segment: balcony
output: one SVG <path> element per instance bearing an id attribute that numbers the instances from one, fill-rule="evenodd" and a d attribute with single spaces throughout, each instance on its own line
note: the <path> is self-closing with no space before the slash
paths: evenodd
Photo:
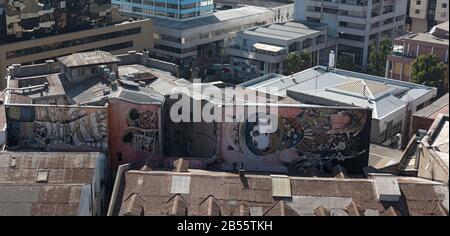
<path id="1" fill-rule="evenodd" d="M 255 44 L 258 49 L 253 47 L 246 49 L 241 48 L 239 45 L 233 45 L 225 49 L 225 53 L 232 56 L 261 61 L 273 63 L 279 63 L 285 60 L 287 56 L 287 52 L 286 48 L 283 48 L 269 45 L 259 44 Z"/>

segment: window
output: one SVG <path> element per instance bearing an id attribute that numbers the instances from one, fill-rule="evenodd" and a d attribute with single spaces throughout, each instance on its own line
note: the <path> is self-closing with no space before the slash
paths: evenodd
<path id="1" fill-rule="evenodd" d="M 421 1 L 416 1 L 416 5 L 421 5 Z"/>
<path id="2" fill-rule="evenodd" d="M 147 5 L 152 6 L 150 5 L 154 5 L 154 2 L 150 0 L 144 0 L 144 4 Z"/>
<path id="3" fill-rule="evenodd" d="M 319 18 L 307 17 L 307 21 L 314 22 L 320 22 L 320 19 Z"/>
<path id="4" fill-rule="evenodd" d="M 141 13 L 142 12 L 142 8 L 140 7 L 132 7 L 132 11 L 134 12 Z"/>
<path id="5" fill-rule="evenodd" d="M 416 9 L 415 12 L 415 14 L 420 14 L 420 10 L 418 9 Z"/>
<path id="6" fill-rule="evenodd" d="M 441 17 L 446 17 L 446 12 L 441 12 Z"/>
<path id="7" fill-rule="evenodd" d="M 446 3 L 442 3 L 442 8 L 447 8 L 447 4 Z"/>

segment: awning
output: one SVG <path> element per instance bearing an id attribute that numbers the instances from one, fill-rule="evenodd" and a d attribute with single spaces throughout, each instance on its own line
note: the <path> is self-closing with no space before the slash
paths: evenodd
<path id="1" fill-rule="evenodd" d="M 259 43 L 255 43 L 253 46 L 254 48 L 267 51 L 274 52 L 279 52 L 283 50 L 285 48 L 281 47 L 267 44 Z"/>

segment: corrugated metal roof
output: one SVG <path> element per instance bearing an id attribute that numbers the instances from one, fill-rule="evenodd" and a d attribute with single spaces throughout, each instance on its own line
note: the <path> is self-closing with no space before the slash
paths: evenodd
<path id="1" fill-rule="evenodd" d="M 372 116 L 377 119 L 381 119 L 387 115 L 396 111 L 403 109 L 407 103 L 428 94 L 435 93 L 431 87 L 419 85 L 363 74 L 340 70 L 334 70 L 327 72 L 324 67 L 318 66 L 298 73 L 291 76 L 286 76 L 278 77 L 274 76 L 257 78 L 239 85 L 248 89 L 275 88 L 278 90 L 277 94 L 281 96 L 286 96 L 286 91 L 291 91 L 295 93 L 311 95 L 329 100 L 356 106 L 373 109 Z"/>
<path id="2" fill-rule="evenodd" d="M 376 215 L 382 213 L 389 207 L 382 204 L 377 198 L 376 188 L 373 179 L 349 179 L 296 177 L 290 176 L 292 198 L 286 202 L 281 202 L 272 196 L 272 178 L 266 175 L 245 174 L 248 186 L 244 188 L 238 174 L 190 169 L 190 173 L 180 173 L 169 171 L 141 171 L 133 170 L 125 173 L 125 180 L 122 184 L 124 189 L 123 199 L 118 200 L 118 209 L 125 207 L 124 202 L 132 195 L 137 193 L 142 197 L 145 215 L 167 215 L 173 207 L 173 199 L 174 195 L 171 191 L 171 180 L 173 176 L 191 176 L 189 194 L 180 193 L 186 205 L 187 215 L 217 215 L 220 211 L 220 215 L 241 215 L 240 210 L 236 210 L 241 204 L 245 204 L 250 215 L 313 215 L 316 208 L 321 206 L 340 214 L 351 212 L 347 210 L 351 204 L 358 206 L 357 210 L 365 214 Z M 410 178 L 392 177 L 398 180 L 398 185 L 401 190 L 402 197 L 398 203 L 393 205 L 402 215 L 433 215 L 437 204 L 441 202 L 448 194 L 448 189 L 446 185 L 426 180 L 417 181 L 417 178 Z M 433 188 L 436 186 L 443 186 L 439 193 Z M 142 177 L 143 182 L 141 187 L 136 184 Z"/>
<path id="3" fill-rule="evenodd" d="M 71 55 L 57 58 L 57 60 L 61 62 L 64 66 L 69 67 L 76 67 L 90 65 L 116 63 L 121 61 L 120 59 L 108 52 L 102 51 L 91 51 L 89 52 L 75 53 Z"/>

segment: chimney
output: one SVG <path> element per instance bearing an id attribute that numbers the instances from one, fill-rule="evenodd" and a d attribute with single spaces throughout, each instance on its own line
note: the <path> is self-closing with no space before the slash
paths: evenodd
<path id="1" fill-rule="evenodd" d="M 174 168 L 175 166 L 174 171 L 177 172 L 188 172 L 189 164 L 189 162 L 188 161 L 183 159 L 184 158 L 180 158 L 176 160 L 173 162 Z"/>
<path id="2" fill-rule="evenodd" d="M 332 50 L 331 49 L 329 56 L 329 60 L 328 67 L 330 68 L 334 68 L 336 63 L 335 62 L 335 52 Z"/>
<path id="3" fill-rule="evenodd" d="M 421 146 L 421 142 L 420 140 L 416 140 L 416 145 L 415 156 L 414 165 L 417 170 L 419 166 L 420 153 L 420 151 L 422 144 Z"/>

